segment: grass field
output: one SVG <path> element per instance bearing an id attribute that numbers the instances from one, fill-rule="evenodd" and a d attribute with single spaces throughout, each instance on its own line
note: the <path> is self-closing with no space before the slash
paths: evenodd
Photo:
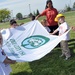
<path id="1" fill-rule="evenodd" d="M 31 62 L 27 62 L 17 63 L 13 65 L 11 65 L 12 69 L 12 71 L 11 75 L 75 75 L 75 32 L 71 30 L 70 33 L 70 38 L 71 38 L 69 42 L 68 42 L 70 50 L 71 50 L 72 57 L 68 60 L 66 61 L 64 60 L 64 56 L 63 58 L 59 58 L 59 57 L 61 54 L 61 49 L 58 47 L 57 47 L 53 50 L 52 51 L 52 52 L 46 55 L 46 56 L 39 60 Z M 68 12 L 64 13 L 66 20 L 70 26 L 75 26 L 75 11 L 71 11 L 73 12 Z M 9 23 L 7 22 L 8 23 L 4 23 L 0 24 L 0 27 L 5 28 L 9 27 Z M 19 24 L 23 22 L 25 23 L 29 21 L 29 19 L 27 19 L 23 20 L 17 21 Z M 39 19 L 40 21 L 43 17 Z"/>

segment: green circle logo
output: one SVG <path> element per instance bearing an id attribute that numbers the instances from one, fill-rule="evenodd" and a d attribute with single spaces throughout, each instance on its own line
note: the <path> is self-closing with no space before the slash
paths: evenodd
<path id="1" fill-rule="evenodd" d="M 44 36 L 38 35 L 33 35 L 35 36 L 31 36 L 27 38 L 22 41 L 21 46 L 23 46 L 25 48 L 30 49 L 34 49 L 39 47 L 47 43 L 50 39 Z"/>

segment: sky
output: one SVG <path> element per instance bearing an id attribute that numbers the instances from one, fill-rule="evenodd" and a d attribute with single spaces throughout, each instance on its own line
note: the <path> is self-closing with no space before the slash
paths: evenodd
<path id="1" fill-rule="evenodd" d="M 46 1 L 48 0 L 0 0 L 0 9 L 2 9 L 6 8 L 11 11 L 12 18 L 13 17 L 15 17 L 17 13 L 22 13 L 23 17 L 25 15 L 27 15 L 31 12 L 34 13 L 32 12 L 36 12 L 37 8 L 38 9 L 40 13 L 45 9 Z M 66 5 L 70 5 L 72 8 L 74 1 L 75 3 L 75 0 L 52 0 L 53 2 L 53 6 L 58 10 L 64 9 Z"/>

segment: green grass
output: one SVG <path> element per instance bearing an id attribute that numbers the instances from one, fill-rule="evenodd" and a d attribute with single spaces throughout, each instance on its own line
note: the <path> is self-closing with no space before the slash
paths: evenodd
<path id="1" fill-rule="evenodd" d="M 10 27 L 10 26 L 9 22 L 5 22 L 7 23 L 0 23 L 0 28 L 6 28 Z M 25 23 L 30 21 L 30 18 L 26 19 L 20 20 L 16 20 L 18 24 L 18 25 L 22 23 Z"/>
<path id="2" fill-rule="evenodd" d="M 69 60 L 65 61 L 64 58 L 63 56 L 63 58 L 59 58 L 59 57 L 61 54 L 61 49 L 57 47 L 48 54 L 39 60 L 31 62 L 27 62 L 17 63 L 13 65 L 11 65 L 12 69 L 12 71 L 11 75 L 75 75 L 75 32 L 71 30 L 70 33 L 70 38 L 71 38 L 69 42 L 69 47 L 71 51 L 72 56 Z M 70 26 L 74 26 L 75 24 L 75 11 L 71 12 L 68 12 L 64 13 L 66 20 Z M 21 20 L 17 21 L 19 24 L 23 22 L 25 23 L 29 21 L 29 19 L 24 19 L 26 20 Z M 1 28 L 2 26 L 7 28 L 8 26 L 9 28 L 9 23 L 3 23 L 2 25 L 1 23 Z M 40 20 L 45 17 L 42 17 L 38 20 Z"/>

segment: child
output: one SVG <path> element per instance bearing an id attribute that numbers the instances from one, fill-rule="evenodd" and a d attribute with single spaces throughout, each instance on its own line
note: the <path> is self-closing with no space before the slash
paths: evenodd
<path id="1" fill-rule="evenodd" d="M 31 21 L 34 21 L 35 20 L 35 16 L 33 14 L 31 17 Z"/>
<path id="2" fill-rule="evenodd" d="M 11 20 L 10 21 L 10 28 L 17 28 L 15 27 L 19 26 L 15 20 L 13 19 Z"/>
<path id="3" fill-rule="evenodd" d="M 47 23 L 46 19 L 43 19 L 41 22 L 41 23 L 50 34 L 50 31 L 52 30 L 50 30 L 48 26 L 47 25 L 46 27 Z"/>
<path id="4" fill-rule="evenodd" d="M 69 28 L 68 24 L 65 22 L 65 16 L 62 14 L 58 14 L 55 19 L 55 21 L 56 21 L 60 24 L 59 27 L 51 34 L 55 34 L 58 30 L 59 32 L 59 36 L 60 36 L 66 32 Z M 70 50 L 69 49 L 67 40 L 69 40 L 69 32 L 63 39 L 60 44 L 61 46 L 62 51 L 62 55 L 59 57 L 65 56 L 66 57 L 65 60 L 66 60 L 71 57 Z"/>
<path id="5" fill-rule="evenodd" d="M 3 41 L 2 36 L 0 32 L 0 75 L 9 75 L 11 71 L 11 69 L 9 65 L 9 64 L 13 64 L 17 61 L 9 59 L 6 55 L 2 49 L 2 47 Z"/>

